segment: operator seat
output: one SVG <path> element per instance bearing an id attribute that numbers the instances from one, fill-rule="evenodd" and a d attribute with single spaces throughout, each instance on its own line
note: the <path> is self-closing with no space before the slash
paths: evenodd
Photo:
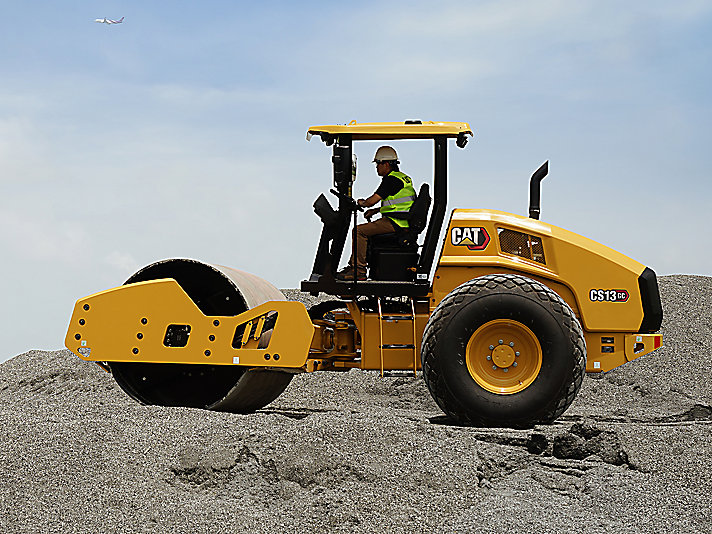
<path id="1" fill-rule="evenodd" d="M 380 234 L 369 237 L 367 252 L 367 262 L 370 268 L 370 279 L 375 280 L 409 281 L 414 279 L 415 273 L 409 269 L 414 268 L 417 264 L 419 256 L 417 239 L 427 225 L 427 219 L 431 201 L 429 190 L 429 185 L 426 183 L 421 186 L 418 194 L 409 211 L 389 213 L 389 215 L 409 221 L 409 227 L 399 229 L 391 233 Z"/>

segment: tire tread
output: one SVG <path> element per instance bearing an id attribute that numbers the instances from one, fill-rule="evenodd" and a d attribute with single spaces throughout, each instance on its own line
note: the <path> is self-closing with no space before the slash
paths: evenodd
<path id="1" fill-rule="evenodd" d="M 572 378 L 549 405 L 544 413 L 525 422 L 501 421 L 496 422 L 498 426 L 529 427 L 538 424 L 548 424 L 559 418 L 574 400 L 582 384 L 586 365 L 586 346 L 582 328 L 573 311 L 556 292 L 539 282 L 520 275 L 508 274 L 493 274 L 473 279 L 457 287 L 442 300 L 431 315 L 425 328 L 421 353 L 421 362 L 424 379 L 435 401 L 446 414 L 460 424 L 482 426 L 489 426 L 493 421 L 488 420 L 469 410 L 456 398 L 449 391 L 438 363 L 438 355 L 435 348 L 443 333 L 443 328 L 468 297 L 504 292 L 515 293 L 539 300 L 546 305 L 567 331 L 574 349 Z"/>

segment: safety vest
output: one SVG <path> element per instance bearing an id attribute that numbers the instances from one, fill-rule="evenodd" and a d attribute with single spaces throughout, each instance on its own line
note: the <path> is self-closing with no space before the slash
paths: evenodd
<path id="1" fill-rule="evenodd" d="M 409 224 L 408 220 L 391 217 L 388 213 L 408 212 L 417 196 L 410 177 L 403 173 L 398 171 L 393 171 L 388 174 L 397 178 L 403 182 L 403 186 L 396 194 L 383 199 L 379 210 L 382 215 L 387 216 L 399 226 L 403 228 L 408 228 Z"/>

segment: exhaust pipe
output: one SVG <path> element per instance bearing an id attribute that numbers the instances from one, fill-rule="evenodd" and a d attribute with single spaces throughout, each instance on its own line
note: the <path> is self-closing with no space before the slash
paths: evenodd
<path id="1" fill-rule="evenodd" d="M 532 176 L 530 182 L 530 192 L 529 213 L 529 217 L 538 220 L 540 213 L 540 182 L 547 176 L 548 172 L 549 161 L 548 160 L 538 168 Z"/>

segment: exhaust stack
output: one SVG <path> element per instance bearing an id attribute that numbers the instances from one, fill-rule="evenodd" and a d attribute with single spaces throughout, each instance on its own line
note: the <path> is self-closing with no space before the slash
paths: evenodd
<path id="1" fill-rule="evenodd" d="M 548 172 L 549 161 L 548 160 L 538 168 L 532 176 L 530 182 L 530 194 L 529 213 L 529 217 L 538 220 L 540 213 L 540 182 L 547 176 Z"/>

